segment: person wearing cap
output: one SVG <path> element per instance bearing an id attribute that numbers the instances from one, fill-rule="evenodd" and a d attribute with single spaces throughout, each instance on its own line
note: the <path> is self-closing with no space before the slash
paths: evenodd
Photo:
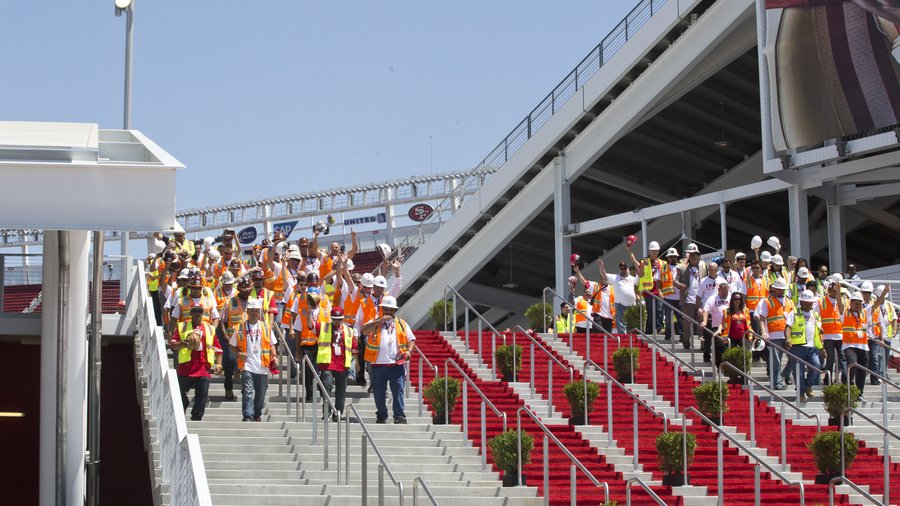
<path id="1" fill-rule="evenodd" d="M 330 413 L 333 421 L 337 421 L 344 416 L 346 391 L 348 377 L 353 361 L 353 356 L 357 348 L 357 336 L 353 328 L 343 323 L 344 315 L 342 308 L 333 308 L 330 313 L 331 321 L 323 324 L 318 336 L 318 350 L 316 360 L 319 370 L 319 374 L 326 390 L 325 395 L 330 397 L 334 389 L 334 405 L 337 412 Z M 323 406 L 323 417 L 328 408 L 327 401 Z"/>
<path id="2" fill-rule="evenodd" d="M 370 372 L 376 410 L 376 423 L 386 423 L 388 413 L 386 403 L 387 386 L 390 386 L 393 402 L 392 409 L 394 424 L 406 424 L 404 408 L 404 386 L 406 373 L 404 364 L 409 360 L 415 347 L 415 336 L 407 323 L 396 316 L 398 308 L 395 296 L 385 295 L 379 305 L 382 315 L 365 323 L 363 327 L 363 335 L 367 336 L 365 347 L 365 361 L 371 364 Z"/>
<path id="3" fill-rule="evenodd" d="M 236 328 L 229 341 L 231 350 L 237 358 L 239 368 L 241 372 L 242 394 L 242 409 L 243 421 L 260 421 L 265 404 L 268 376 L 272 365 L 277 363 L 277 341 L 272 332 L 271 327 L 261 315 L 263 306 L 262 300 L 258 298 L 249 298 L 246 305 L 246 319 Z"/>
<path id="4" fill-rule="evenodd" d="M 626 261 L 620 261 L 618 265 L 619 270 L 617 274 L 607 273 L 601 258 L 597 260 L 600 268 L 600 272 L 601 280 L 605 280 L 613 288 L 614 313 L 616 325 L 616 332 L 622 334 L 628 333 L 633 329 L 628 329 L 625 320 L 625 314 L 628 308 L 636 305 L 637 301 L 636 294 L 636 289 L 638 282 L 637 276 L 630 275 Z"/>
<path id="5" fill-rule="evenodd" d="M 186 289 L 190 279 L 190 268 L 181 268 L 172 281 L 166 288 L 165 299 L 166 301 L 162 307 L 164 328 L 168 332 L 171 328 L 171 314 L 183 292 Z M 180 260 L 177 265 L 181 265 Z"/>
<path id="6" fill-rule="evenodd" d="M 769 286 L 769 296 L 757 305 L 756 313 L 761 322 L 762 337 L 781 348 L 785 348 L 787 322 L 786 315 L 794 310 L 793 302 L 784 295 L 788 287 L 784 277 L 779 277 Z M 769 347 L 770 353 L 764 356 L 767 361 L 772 389 L 781 390 L 785 388 L 781 375 L 781 361 L 782 351 L 775 347 Z"/>
<path id="7" fill-rule="evenodd" d="M 868 316 L 863 304 L 863 295 L 858 291 L 850 296 L 849 306 L 844 314 L 842 326 L 842 349 L 848 370 L 854 363 L 868 367 L 868 353 L 869 349 L 867 331 L 868 323 Z M 867 372 L 863 369 L 856 367 L 853 378 L 846 378 L 847 382 L 854 382 L 860 391 L 860 400 L 865 400 L 862 398 Z"/>
<path id="8" fill-rule="evenodd" d="M 256 298 L 260 299 L 263 305 L 264 316 L 263 317 L 271 328 L 275 317 L 278 313 L 278 308 L 274 297 L 274 293 L 264 287 L 265 281 L 265 275 L 263 269 L 255 267 L 247 271 L 253 285 L 250 295 L 251 298 Z"/>
<path id="9" fill-rule="evenodd" d="M 170 331 L 174 332 L 177 323 L 186 321 L 190 318 L 189 309 L 195 304 L 199 304 L 203 306 L 204 310 L 204 322 L 211 324 L 214 328 L 218 325 L 220 316 L 217 307 L 217 302 L 214 293 L 209 288 L 202 285 L 202 279 L 200 275 L 192 273 L 186 289 L 182 288 L 177 301 L 172 310 L 170 322 Z"/>
<path id="10" fill-rule="evenodd" d="M 784 262 L 781 256 L 776 254 L 771 257 L 771 261 L 769 265 L 769 270 L 767 273 L 767 280 L 770 286 L 779 278 L 785 279 L 787 282 L 788 274 L 784 266 Z"/>
<path id="11" fill-rule="evenodd" d="M 820 315 L 815 309 L 817 298 L 811 290 L 804 290 L 798 297 L 799 309 L 785 315 L 787 326 L 790 332 L 786 347 L 790 355 L 786 369 L 793 370 L 797 362 L 795 358 L 800 360 L 800 377 L 798 378 L 800 390 L 799 402 L 804 402 L 814 395 L 812 387 L 819 384 L 819 369 L 821 369 L 821 360 L 825 353 L 822 337 L 822 323 Z M 804 363 L 809 363 L 813 367 L 807 367 Z"/>
<path id="12" fill-rule="evenodd" d="M 703 306 L 699 305 L 701 281 L 706 275 L 706 264 L 701 260 L 699 249 L 696 244 L 690 242 L 684 251 L 688 256 L 687 265 L 681 270 L 680 281 L 685 288 L 681 292 L 680 304 L 683 312 L 691 319 L 698 322 L 702 319 Z M 688 347 L 692 346 L 692 340 L 694 336 L 701 332 L 692 321 L 687 320 L 683 326 L 682 343 Z"/>
<path id="13" fill-rule="evenodd" d="M 842 350 L 843 316 L 845 312 L 845 300 L 841 293 L 839 281 L 833 278 L 831 282 L 826 282 L 825 294 L 819 301 L 819 308 L 822 324 L 822 337 L 825 353 L 825 370 L 830 371 L 832 378 L 837 378 L 837 374 L 844 375 L 846 367 Z M 824 381 L 831 382 L 827 376 Z"/>
<path id="14" fill-rule="evenodd" d="M 733 269 L 738 275 L 737 284 L 734 291 L 738 292 L 746 296 L 747 294 L 747 279 L 750 274 L 750 270 L 747 266 L 747 258 L 745 253 L 741 252 L 736 252 L 734 256 Z"/>
<path id="15" fill-rule="evenodd" d="M 300 344 L 299 353 L 295 356 L 298 362 L 302 361 L 304 356 L 308 357 L 311 363 L 315 364 L 318 351 L 318 335 L 322 325 L 330 322 L 330 315 L 331 309 L 327 301 L 318 291 L 319 278 L 317 273 L 307 273 L 306 278 L 306 296 L 302 299 L 298 297 L 290 311 L 293 316 L 293 327 L 290 335 L 299 337 Z M 307 365 L 304 377 L 305 395 L 306 402 L 312 402 L 313 398 L 314 378 L 315 371 Z"/>
<path id="16" fill-rule="evenodd" d="M 577 262 L 573 267 L 575 273 L 577 278 L 585 287 L 586 294 L 589 294 L 590 306 L 589 310 L 592 320 L 607 332 L 611 333 L 613 329 L 613 324 L 615 317 L 615 295 L 614 290 L 610 287 L 605 275 L 605 269 L 602 265 L 602 259 L 598 258 L 597 263 L 601 273 L 600 282 L 593 282 L 585 279 Z"/>
<path id="17" fill-rule="evenodd" d="M 650 294 L 660 296 L 664 277 L 667 282 L 666 292 L 672 292 L 670 273 L 667 268 L 668 264 L 659 258 L 660 244 L 656 241 L 651 241 L 648 247 L 649 256 L 638 262 L 629 244 L 626 240 L 625 246 L 631 260 L 637 272 L 639 290 L 643 297 L 647 311 L 644 332 L 648 334 L 657 334 L 665 324 L 661 302 Z M 664 272 L 668 273 L 667 277 Z"/>
<path id="18" fill-rule="evenodd" d="M 341 244 L 336 241 L 330 242 L 328 252 L 323 252 L 321 264 L 319 268 L 320 277 L 326 280 L 326 283 L 330 283 L 326 275 L 331 272 L 335 272 L 335 261 L 339 259 L 342 254 L 348 259 L 353 259 L 358 249 L 358 244 L 357 233 L 351 228 L 351 248 L 345 255 L 342 249 Z"/>
<path id="19" fill-rule="evenodd" d="M 176 355 L 177 366 L 176 371 L 180 389 L 183 408 L 187 411 L 189 400 L 187 394 L 193 388 L 195 393 L 193 407 L 191 411 L 191 420 L 202 420 L 208 399 L 208 393 L 211 374 L 218 374 L 222 373 L 221 358 L 221 350 L 215 337 L 215 331 L 212 326 L 204 321 L 205 307 L 199 303 L 190 306 L 190 320 L 177 324 L 177 332 L 170 341 L 169 346 Z"/>
<path id="20" fill-rule="evenodd" d="M 297 243 L 298 251 L 303 258 L 300 268 L 307 274 L 314 273 L 318 274 L 321 261 L 319 254 L 322 253 L 318 251 L 318 232 L 314 232 L 314 238 L 312 243 L 308 237 L 303 237 L 299 238 Z"/>
<path id="21" fill-rule="evenodd" d="M 218 340 L 223 351 L 222 358 L 222 363 L 224 371 L 224 380 L 225 396 L 226 400 L 232 401 L 236 399 L 233 392 L 233 378 L 238 369 L 236 357 L 231 351 L 228 341 L 229 337 L 225 330 L 226 324 L 220 319 L 219 324 L 215 327 Z M 226 271 L 222 276 L 218 287 L 215 291 L 216 304 L 216 308 L 220 315 L 226 315 L 228 306 L 232 298 L 236 296 L 238 292 L 234 288 L 235 280 L 231 272 Z"/>
<path id="22" fill-rule="evenodd" d="M 723 278 L 718 278 L 717 283 L 717 293 L 708 299 L 702 310 L 702 320 L 701 325 L 708 329 L 719 329 L 722 325 L 724 315 L 729 303 L 730 287 L 728 281 Z M 720 341 L 719 335 L 711 332 L 702 334 L 702 340 L 703 362 L 711 362 L 713 355 L 715 358 L 714 365 L 718 366 L 725 348 L 726 344 Z"/>
<path id="23" fill-rule="evenodd" d="M 297 339 L 302 332 L 295 334 L 294 327 L 297 319 L 297 314 L 292 312 L 295 306 L 299 310 L 306 307 L 307 297 L 307 290 L 306 273 L 298 269 L 296 278 L 292 285 L 288 287 L 285 293 L 285 298 L 283 312 L 281 316 L 280 323 L 288 347 L 293 356 L 297 357 Z M 293 363 L 291 369 L 291 379 L 294 380 L 299 369 L 299 364 Z"/>
<path id="24" fill-rule="evenodd" d="M 865 280 L 859 286 L 863 299 L 863 308 L 867 315 L 868 326 L 866 330 L 869 343 L 868 365 L 866 367 L 877 374 L 871 376 L 870 381 L 871 385 L 880 385 L 880 379 L 876 375 L 883 375 L 882 363 L 883 353 L 883 347 L 879 345 L 884 342 L 882 338 L 883 332 L 883 303 L 888 293 L 887 289 L 883 290 L 880 295 L 875 298 L 872 297 L 874 289 L 872 281 Z"/>

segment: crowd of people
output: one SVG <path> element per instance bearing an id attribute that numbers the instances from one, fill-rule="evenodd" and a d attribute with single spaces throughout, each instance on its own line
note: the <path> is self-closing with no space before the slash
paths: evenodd
<path id="1" fill-rule="evenodd" d="M 236 401 L 234 381 L 239 378 L 243 421 L 262 421 L 269 375 L 278 375 L 278 352 L 287 348 L 293 357 L 290 374 L 293 379 L 305 369 L 302 394 L 307 402 L 312 401 L 318 375 L 324 394 L 333 399 L 334 411 L 322 414 L 336 421 L 344 417 L 348 381 L 367 388 L 376 403 L 376 423 L 388 422 L 387 389 L 391 388 L 393 423 L 406 423 L 404 408 L 405 363 L 415 347 L 415 336 L 407 323 L 396 317 L 398 296 L 402 283 L 400 254 L 386 265 L 395 274 L 389 290 L 385 276 L 354 271 L 353 258 L 359 248 L 356 234 L 351 232 L 352 246 L 346 253 L 337 241 L 325 248 L 319 248 L 319 229 L 314 229 L 312 238 L 302 237 L 291 245 L 281 232 L 253 247 L 246 259 L 240 258 L 241 247 L 233 230 L 226 229 L 222 236 L 197 242 L 186 239 L 183 230 L 176 230 L 171 237 L 155 234 L 158 252 L 146 258 L 146 276 L 157 322 L 162 323 L 174 360 L 185 410 L 189 407 L 188 392 L 194 390 L 191 420 L 202 420 L 207 403 L 211 376 L 223 375 L 226 401 Z"/>
<path id="2" fill-rule="evenodd" d="M 820 370 L 829 371 L 825 381 L 846 380 L 846 370 L 857 363 L 876 374 L 855 367 L 852 380 L 862 392 L 868 375 L 871 384 L 878 384 L 890 354 L 890 344 L 898 329 L 897 312 L 888 297 L 891 288 L 860 279 L 853 264 L 849 264 L 847 274 L 830 274 L 827 264 L 813 270 L 807 259 L 781 255 L 779 239 L 772 237 L 767 241 L 775 252 L 761 250 L 762 241 L 757 235 L 751 243 L 752 259 L 742 252 L 703 262 L 698 246 L 693 243 L 687 244 L 683 258 L 675 247 L 669 247 L 661 257 L 659 242 L 649 242 L 648 257 L 637 259 L 632 250 L 633 236 L 625 244 L 631 263 L 620 261 L 617 274 L 608 273 L 602 259 L 598 259 L 599 279 L 593 282 L 585 278 L 578 263 L 573 262 L 573 276 L 569 279 L 573 300 L 563 304 L 554 326 L 557 333 L 613 332 L 628 333 L 625 316 L 630 307 L 637 307 L 644 321 L 642 331 L 648 335 L 662 335 L 665 340 L 678 339 L 686 350 L 694 346 L 694 337 L 699 337 L 704 361 L 718 366 L 726 349 L 733 346 L 768 345 L 768 351 L 756 346 L 752 359 L 765 361 L 772 388 L 782 390 L 795 381 L 800 382 L 801 402 L 814 395 L 812 388 L 820 382 Z M 793 378 L 797 363 L 801 365 L 800 378 Z"/>

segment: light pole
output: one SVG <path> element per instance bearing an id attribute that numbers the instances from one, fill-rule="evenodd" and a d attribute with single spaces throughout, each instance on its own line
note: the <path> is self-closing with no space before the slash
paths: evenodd
<path id="1" fill-rule="evenodd" d="M 123 129 L 131 130 L 131 95 L 133 71 L 132 70 L 133 48 L 134 8 L 134 0 L 115 0 L 115 14 L 118 18 L 124 12 L 126 16 L 125 66 Z M 121 250 L 120 252 L 123 257 L 128 254 L 128 231 L 122 231 L 120 235 L 121 243 Z"/>

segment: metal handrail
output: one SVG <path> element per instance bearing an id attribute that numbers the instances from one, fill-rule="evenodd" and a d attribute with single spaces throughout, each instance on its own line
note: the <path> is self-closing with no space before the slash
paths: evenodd
<path id="1" fill-rule="evenodd" d="M 438 375 L 438 368 L 432 364 L 425 354 L 417 346 L 412 350 L 418 353 L 419 357 L 418 364 L 418 393 L 419 399 L 418 416 L 422 417 L 424 413 L 423 408 L 424 395 L 423 386 L 423 359 L 432 370 L 436 378 Z M 407 370 L 406 378 L 407 384 L 405 394 L 408 395 L 410 390 L 411 380 L 409 372 Z"/>
<path id="2" fill-rule="evenodd" d="M 851 413 L 862 418 L 883 432 L 884 456 L 883 460 L 884 470 L 884 504 L 890 504 L 890 469 L 891 465 L 890 458 L 890 441 L 888 436 L 900 441 L 900 435 L 892 431 L 887 427 L 882 425 L 868 417 L 854 408 L 848 407 L 842 411 L 840 419 L 841 449 L 841 475 L 846 476 L 844 433 L 845 429 L 844 422 L 844 416 Z M 885 419 L 888 411 L 884 409 Z"/>
<path id="3" fill-rule="evenodd" d="M 643 291 L 642 294 L 647 295 L 661 302 L 664 306 L 668 306 L 674 312 L 700 329 L 701 333 L 706 332 L 712 340 L 716 338 L 715 332 L 700 324 L 701 323 L 689 316 L 678 308 L 661 297 L 649 291 Z M 669 321 L 671 337 L 672 335 L 671 346 L 674 350 L 675 345 L 674 332 L 674 322 Z M 691 361 L 696 363 L 695 356 L 695 349 L 692 342 L 690 343 Z M 654 318 L 656 313 L 654 310 Z M 681 332 L 685 332 L 683 328 Z"/>
<path id="4" fill-rule="evenodd" d="M 491 364 L 492 378 L 497 380 L 496 369 L 496 340 L 497 336 L 501 336 L 505 342 L 505 336 L 499 331 L 459 293 L 456 289 L 447 284 L 444 289 L 444 294 L 442 300 L 446 301 L 448 290 L 452 292 L 453 306 L 453 333 L 457 334 L 456 314 L 455 316 L 457 298 L 461 300 L 466 307 L 465 318 L 465 341 L 466 350 L 472 350 L 469 341 L 469 309 L 473 312 L 477 318 L 478 324 L 478 347 L 477 354 L 480 365 L 484 365 L 482 341 L 482 321 L 492 332 L 491 338 L 492 342 L 491 352 L 492 350 Z M 515 347 L 513 347 L 513 363 L 516 364 L 515 355 Z M 447 326 L 445 320 L 445 332 Z M 514 368 L 514 379 L 515 377 L 515 366 Z"/>
<path id="5" fill-rule="evenodd" d="M 874 504 L 883 506 L 885 503 L 878 501 L 875 497 L 845 476 L 837 476 L 829 481 L 828 487 L 829 493 L 829 506 L 834 506 L 834 496 L 835 488 L 839 482 L 850 487 L 858 493 L 865 497 Z"/>
<path id="6" fill-rule="evenodd" d="M 312 435 L 313 439 L 312 444 L 314 446 L 318 444 L 318 417 L 315 413 L 318 402 L 318 394 L 320 388 L 324 399 L 328 404 L 331 409 L 331 413 L 339 413 L 331 398 L 327 393 L 325 386 L 318 374 L 314 372 L 313 377 L 319 388 L 313 388 L 313 398 L 312 407 L 314 413 L 312 417 Z M 327 415 L 323 416 L 324 424 L 324 435 L 325 441 L 323 448 L 324 469 L 327 470 L 329 465 L 329 424 L 331 417 Z M 338 420 L 337 425 L 337 469 L 338 483 L 340 483 L 341 469 L 341 425 Z M 301 371 L 297 374 L 303 374 L 304 380 L 304 393 L 306 392 L 305 379 L 306 363 L 315 371 L 315 367 L 307 355 L 303 355 Z M 303 410 L 303 420 L 306 421 L 306 404 L 304 395 Z M 352 406 L 352 402 L 347 404 Z"/>
<path id="7" fill-rule="evenodd" d="M 770 465 L 762 458 L 758 456 L 749 448 L 745 446 L 698 410 L 692 407 L 687 407 L 682 414 L 682 420 L 686 419 L 687 413 L 694 413 L 708 424 L 710 428 L 719 433 L 717 440 L 718 472 L 718 496 L 719 504 L 723 504 L 724 500 L 723 465 L 723 436 L 738 448 L 745 452 L 747 456 L 756 461 L 754 476 L 755 496 L 760 497 L 760 478 L 759 467 L 762 466 L 789 486 L 799 486 L 801 506 L 805 506 L 805 488 L 802 481 L 792 481 Z M 687 445 L 683 444 L 683 465 L 684 485 L 690 485 L 688 469 Z M 682 422 L 683 441 L 686 440 L 686 424 Z"/>
<path id="8" fill-rule="evenodd" d="M 846 374 L 849 382 L 850 375 L 850 371 L 854 368 L 862 369 L 866 372 L 878 378 L 884 384 L 889 385 L 894 388 L 900 390 L 900 386 L 892 381 L 887 377 L 873 371 L 862 365 L 858 363 L 856 363 L 849 365 Z"/>
<path id="9" fill-rule="evenodd" d="M 656 357 L 655 352 L 656 348 L 672 357 L 676 361 L 693 373 L 700 373 L 701 379 L 705 377 L 703 371 L 679 357 L 672 351 L 667 349 L 660 343 L 637 328 L 633 328 L 630 334 L 638 334 L 655 346 L 651 348 L 652 360 L 651 358 L 653 398 L 656 399 L 657 393 L 657 380 Z M 674 404 L 675 412 L 679 414 L 679 383 L 678 379 L 679 373 L 679 366 L 673 363 L 674 379 Z"/>
<path id="10" fill-rule="evenodd" d="M 643 480 L 636 476 L 634 476 L 626 480 L 626 505 L 631 506 L 631 490 L 632 488 L 631 483 L 636 483 L 658 504 L 662 506 L 666 506 L 666 504 Z"/>
<path id="11" fill-rule="evenodd" d="M 637 408 L 638 404 L 644 407 L 656 417 L 662 417 L 664 426 L 664 432 L 668 433 L 668 418 L 664 413 L 659 412 L 627 388 L 614 378 L 605 370 L 593 361 L 587 360 L 584 365 L 583 374 L 584 397 L 585 401 L 584 418 L 585 425 L 589 424 L 588 414 L 589 412 L 587 400 L 587 370 L 588 366 L 593 366 L 606 378 L 607 388 L 607 425 L 606 429 L 608 436 L 608 443 L 611 448 L 615 445 L 613 438 L 613 422 L 612 393 L 609 385 L 612 384 L 618 387 L 635 401 L 633 404 L 633 442 L 634 448 L 633 463 L 636 469 L 638 468 L 639 460 L 638 450 L 639 446 Z"/>
<path id="12" fill-rule="evenodd" d="M 591 332 L 592 327 L 597 329 L 608 338 L 615 339 L 617 343 L 617 350 L 621 348 L 621 341 L 620 337 L 609 332 L 594 321 L 590 314 L 583 312 L 573 306 L 573 311 L 584 316 L 589 325 L 586 330 L 585 338 L 586 344 L 586 354 L 585 359 L 591 360 L 591 348 L 590 344 Z M 546 310 L 546 303 L 545 299 L 547 292 L 551 293 L 553 297 L 567 303 L 570 302 L 548 285 L 542 291 L 542 307 Z M 603 342 L 604 359 L 604 369 L 608 369 L 608 342 L 605 338 Z M 570 352 L 574 352 L 574 340 L 570 335 L 569 344 Z M 542 313 L 545 322 L 546 320 L 546 315 Z"/>
<path id="13" fill-rule="evenodd" d="M 384 505 L 384 472 L 387 472 L 389 478 L 398 489 L 398 494 L 399 506 L 403 506 L 404 502 L 404 488 L 402 483 L 396 477 L 389 466 L 375 441 L 361 415 L 353 403 L 347 404 L 356 417 L 358 423 L 363 432 L 361 436 L 361 492 L 362 504 L 367 504 L 367 496 L 368 492 L 367 481 L 367 440 L 372 447 L 380 462 L 379 467 L 378 485 L 379 495 L 379 505 Z M 347 443 L 346 454 L 346 461 L 349 475 L 350 450 L 349 446 L 350 432 L 350 418 L 348 415 L 345 420 L 346 427 L 345 427 Z M 345 482 L 349 485 L 349 479 Z"/>
<path id="14" fill-rule="evenodd" d="M 519 325 L 515 327 L 531 341 L 530 368 L 530 386 L 532 399 L 536 395 L 535 368 L 535 347 L 547 355 L 551 359 L 548 363 L 548 397 L 547 401 L 548 407 L 548 418 L 552 417 L 553 401 L 553 372 L 551 364 L 555 363 L 569 373 L 569 381 L 571 382 L 574 377 L 574 368 L 565 364 L 544 346 L 539 342 L 529 333 Z M 512 345 L 515 354 L 516 344 L 516 336 L 518 332 L 512 332 Z"/>
<path id="15" fill-rule="evenodd" d="M 817 429 L 817 433 L 821 432 L 821 420 L 819 414 L 811 414 L 801 409 L 798 405 L 791 402 L 786 399 L 736 367 L 732 364 L 727 362 L 723 362 L 718 366 L 717 382 L 721 391 L 722 385 L 722 375 L 725 368 L 731 369 L 748 380 L 749 391 L 750 431 L 750 440 L 751 444 L 756 444 L 755 411 L 753 385 L 756 385 L 768 392 L 782 403 L 780 409 L 781 447 L 781 453 L 780 458 L 782 470 L 786 470 L 787 462 L 786 427 L 785 406 L 789 406 L 795 410 L 798 414 L 810 419 L 815 419 Z M 719 419 L 721 424 L 723 415 L 722 408 L 722 403 L 720 403 Z"/>
<path id="16" fill-rule="evenodd" d="M 575 481 L 575 471 L 576 467 L 583 472 L 594 485 L 604 489 L 604 503 L 609 500 L 609 488 L 607 482 L 600 482 L 568 449 L 537 416 L 534 412 L 526 406 L 522 406 L 516 410 L 517 434 L 517 457 L 518 467 L 517 485 L 522 486 L 522 438 L 521 415 L 524 411 L 541 429 L 544 433 L 544 471 L 543 475 L 544 481 L 544 490 L 545 505 L 549 505 L 549 453 L 548 438 L 561 450 L 572 463 L 570 470 L 570 500 L 574 505 L 577 501 L 577 489 Z"/>
<path id="17" fill-rule="evenodd" d="M 292 371 L 297 362 L 293 354 L 288 346 L 283 333 L 278 325 L 273 325 L 281 349 L 286 352 L 289 359 L 289 363 Z M 284 354 L 279 354 L 279 376 L 278 380 L 279 392 L 279 398 L 283 393 L 283 384 L 285 383 L 284 364 L 283 360 Z M 295 417 L 296 422 L 300 422 L 300 378 L 299 373 L 295 376 L 297 396 L 296 398 Z M 286 394 L 286 413 L 289 415 L 291 411 L 291 382 L 288 374 Z"/>
<path id="18" fill-rule="evenodd" d="M 900 354 L 900 349 L 895 348 L 885 342 L 883 342 L 882 337 L 878 339 L 869 339 L 869 342 L 874 343 L 880 347 L 884 348 L 886 350 L 891 351 L 895 353 Z M 884 356 L 885 363 L 886 365 L 886 353 Z"/>
<path id="19" fill-rule="evenodd" d="M 494 413 L 502 420 L 503 433 L 507 431 L 507 417 L 506 413 L 498 409 L 487 397 L 469 376 L 465 372 L 452 358 L 447 358 L 444 364 L 445 373 L 444 377 L 445 389 L 444 387 L 445 424 L 449 424 L 448 386 L 449 380 L 448 370 L 448 365 L 452 365 L 459 372 L 463 379 L 463 419 L 462 421 L 465 444 L 470 444 L 468 433 L 468 385 L 470 385 L 481 398 L 481 442 L 482 470 L 487 470 L 486 451 L 487 447 L 486 424 L 486 416 L 485 405 L 489 406 Z"/>
<path id="20" fill-rule="evenodd" d="M 439 504 L 425 481 L 421 476 L 417 476 L 413 481 L 413 506 L 418 506 L 418 487 L 421 485 L 422 488 L 431 502 L 435 506 L 439 506 Z"/>
<path id="21" fill-rule="evenodd" d="M 825 377 L 825 381 L 830 383 L 832 379 L 832 372 L 815 366 L 804 360 L 797 357 L 788 349 L 777 344 L 750 329 L 744 332 L 742 343 L 748 334 L 753 335 L 766 342 L 766 346 L 771 346 L 791 356 L 787 359 L 796 361 L 795 383 L 798 396 L 801 394 L 800 367 L 801 364 L 820 373 Z M 774 386 L 775 367 L 769 367 L 770 371 L 770 383 Z M 770 364 L 775 362 L 770 359 Z"/>

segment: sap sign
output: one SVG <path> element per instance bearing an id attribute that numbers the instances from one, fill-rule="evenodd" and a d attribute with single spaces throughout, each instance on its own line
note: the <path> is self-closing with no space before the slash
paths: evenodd
<path id="1" fill-rule="evenodd" d="M 248 244 L 252 243 L 256 240 L 257 236 L 257 232 L 256 228 L 251 226 L 243 229 L 239 231 L 237 235 L 238 239 L 241 244 Z"/>
<path id="2" fill-rule="evenodd" d="M 355 225 L 373 223 L 377 223 L 382 224 L 386 223 L 386 213 L 379 213 L 374 216 L 368 216 L 356 218 L 345 219 L 343 223 L 345 226 L 350 225 Z"/>
<path id="3" fill-rule="evenodd" d="M 276 233 L 282 233 L 286 239 L 289 237 L 296 226 L 299 220 L 294 220 L 294 221 L 278 223 L 273 225 L 273 231 Z"/>

